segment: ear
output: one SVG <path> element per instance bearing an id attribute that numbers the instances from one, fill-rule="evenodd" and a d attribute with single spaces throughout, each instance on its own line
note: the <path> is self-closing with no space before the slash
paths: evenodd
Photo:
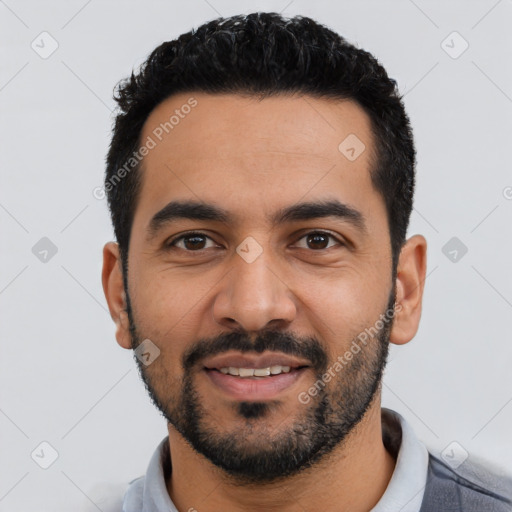
<path id="1" fill-rule="evenodd" d="M 102 282 L 104 292 L 111 316 L 116 325 L 116 340 L 121 347 L 128 349 L 132 349 L 129 328 L 128 316 L 126 312 L 126 297 L 123 284 L 122 266 L 120 256 L 118 243 L 110 242 L 103 247 L 103 259 Z"/>
<path id="2" fill-rule="evenodd" d="M 390 342 L 399 345 L 409 342 L 417 332 L 421 315 L 422 301 L 426 271 L 426 254 L 427 244 L 425 238 L 420 235 L 414 235 L 406 241 L 401 250 L 398 264 L 396 282 L 396 301 L 394 321 L 390 335 Z"/>

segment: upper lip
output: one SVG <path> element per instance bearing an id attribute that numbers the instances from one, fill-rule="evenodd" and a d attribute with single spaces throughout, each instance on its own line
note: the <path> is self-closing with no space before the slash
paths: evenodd
<path id="1" fill-rule="evenodd" d="M 237 353 L 223 354 L 206 359 L 203 364 L 208 369 L 217 369 L 229 367 L 258 369 L 256 368 L 265 368 L 278 365 L 283 366 L 288 366 L 291 368 L 296 368 L 304 366 L 309 366 L 309 362 L 298 358 L 281 353 L 265 353 L 258 355 L 252 355 Z"/>

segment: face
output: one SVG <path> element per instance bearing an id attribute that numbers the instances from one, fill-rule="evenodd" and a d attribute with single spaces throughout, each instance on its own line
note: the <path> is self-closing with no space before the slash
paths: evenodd
<path id="1" fill-rule="evenodd" d="M 141 189 L 132 227 L 125 289 L 132 347 L 149 339 L 147 362 L 136 360 L 151 397 L 170 424 L 200 453 L 231 475 L 245 481 L 269 481 L 298 472 L 341 445 L 375 400 L 386 358 L 395 293 L 392 277 L 390 240 L 385 204 L 370 180 L 374 144 L 368 116 L 356 103 L 294 96 L 259 99 L 234 95 L 193 94 L 176 95 L 157 106 L 145 123 L 141 141 L 154 140 L 156 144 L 144 158 Z M 180 120 L 161 130 L 178 109 Z M 341 143 L 350 135 L 349 149 Z"/>

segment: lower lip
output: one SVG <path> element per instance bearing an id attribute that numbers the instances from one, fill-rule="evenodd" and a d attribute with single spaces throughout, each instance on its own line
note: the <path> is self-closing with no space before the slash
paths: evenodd
<path id="1" fill-rule="evenodd" d="M 216 387 L 222 390 L 232 398 L 240 400 L 266 400 L 274 398 L 283 391 L 291 387 L 303 374 L 309 368 L 301 368 L 289 372 L 267 377 L 255 378 L 243 378 L 222 373 L 216 370 L 205 369 L 206 374 Z"/>

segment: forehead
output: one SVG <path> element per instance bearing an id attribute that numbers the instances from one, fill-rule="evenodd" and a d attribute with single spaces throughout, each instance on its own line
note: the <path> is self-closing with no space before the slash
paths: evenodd
<path id="1" fill-rule="evenodd" d="M 372 186 L 369 172 L 374 160 L 374 145 L 369 117 L 359 105 L 349 100 L 320 99 L 307 96 L 274 96 L 262 100 L 255 97 L 231 94 L 181 93 L 169 98 L 156 107 L 145 122 L 141 136 L 141 143 L 152 147 L 144 157 L 141 170 L 142 184 L 134 224 L 139 221 L 147 225 L 148 217 L 174 199 L 192 199 L 222 205 L 240 220 L 265 218 L 277 209 L 302 200 L 338 196 L 343 202 L 368 208 L 379 198 Z"/>

